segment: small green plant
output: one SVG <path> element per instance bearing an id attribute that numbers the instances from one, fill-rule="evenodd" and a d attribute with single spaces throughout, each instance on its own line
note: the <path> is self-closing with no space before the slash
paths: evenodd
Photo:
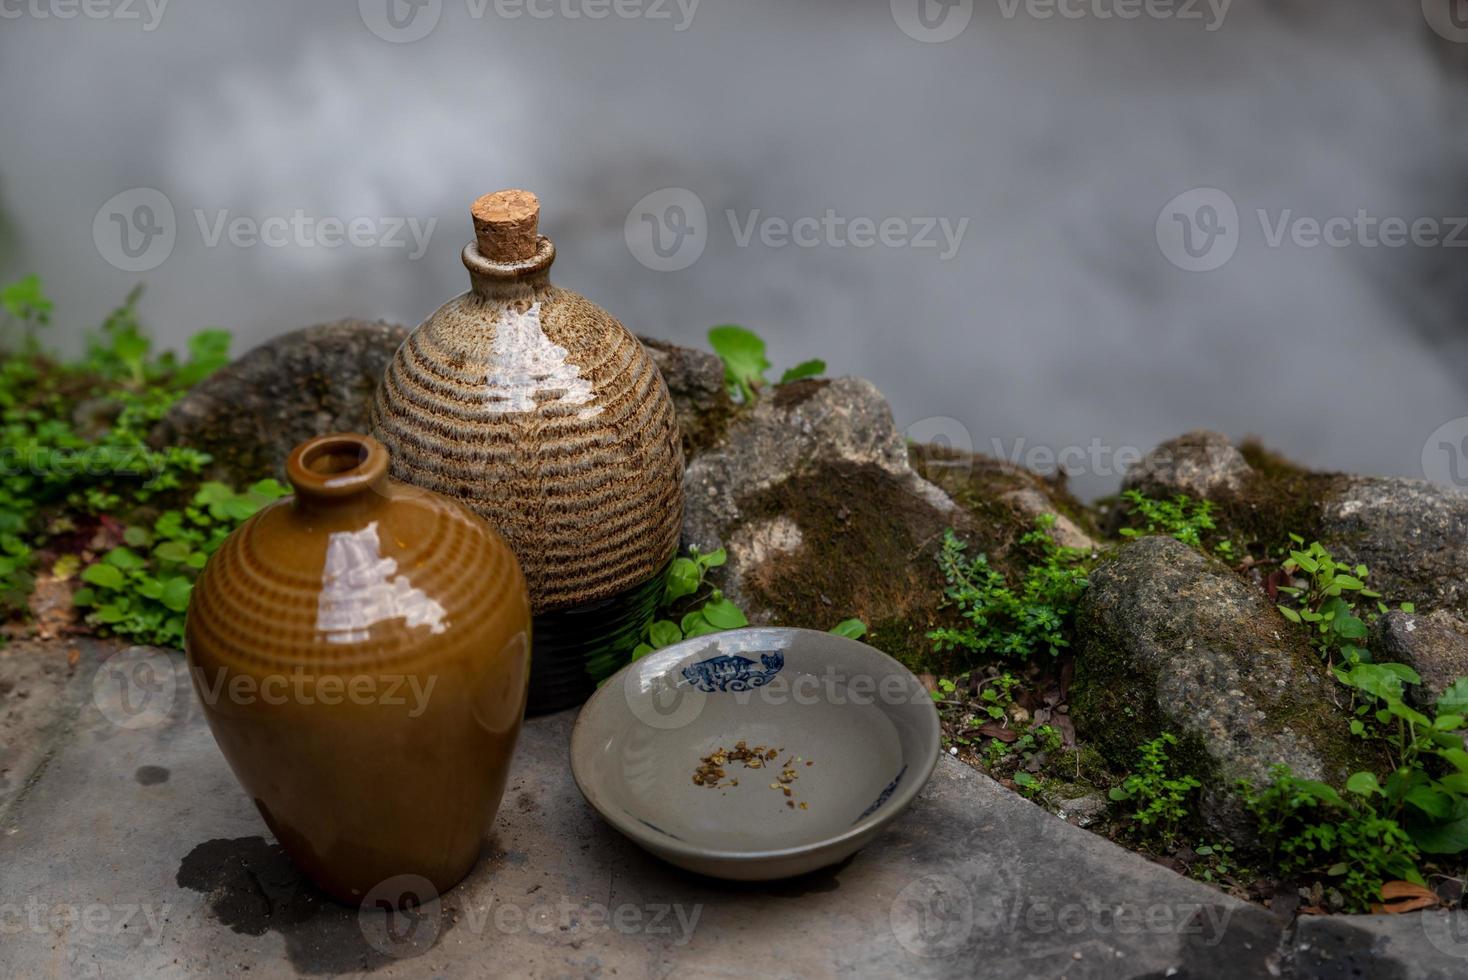
<path id="1" fill-rule="evenodd" d="M 1216 884 L 1232 877 L 1241 869 L 1235 855 L 1235 848 L 1232 844 L 1220 843 L 1201 843 L 1192 850 L 1199 859 L 1191 864 L 1189 871 L 1194 878 L 1210 883 Z"/>
<path id="2" fill-rule="evenodd" d="M 1170 500 L 1151 498 L 1136 490 L 1128 490 L 1121 495 L 1131 504 L 1131 515 L 1141 520 L 1141 526 L 1121 528 L 1119 534 L 1128 538 L 1159 534 L 1167 535 L 1196 548 L 1203 549 L 1205 536 L 1216 530 L 1216 524 L 1213 518 L 1213 504 L 1206 500 L 1195 500 L 1184 494 L 1179 494 Z M 1215 544 L 1215 550 L 1225 557 L 1234 557 L 1235 551 L 1232 541 L 1224 540 Z"/>
<path id="3" fill-rule="evenodd" d="M 1155 837 L 1168 844 L 1175 837 L 1179 824 L 1188 816 L 1187 801 L 1190 795 L 1203 785 L 1195 776 L 1178 773 L 1169 755 L 1169 748 L 1177 746 L 1177 738 L 1169 731 L 1139 747 L 1137 768 L 1109 791 L 1109 798 L 1115 803 L 1130 802 L 1128 817 L 1143 828 L 1144 836 Z"/>
<path id="4" fill-rule="evenodd" d="M 948 586 L 944 592 L 948 605 L 956 606 L 967 623 L 959 628 L 938 628 L 927 634 L 937 651 L 959 651 L 980 657 L 999 656 L 1027 659 L 1042 652 L 1056 657 L 1067 644 L 1075 603 L 1088 584 L 1085 551 L 1056 545 L 1049 533 L 1056 517 L 1046 514 L 1037 518 L 1035 528 L 1021 538 L 1021 544 L 1037 549 L 1041 558 L 1029 566 L 1018 589 L 1011 588 L 1002 574 L 990 566 L 986 555 L 966 556 L 966 544 L 949 528 L 937 560 Z"/>
<path id="5" fill-rule="evenodd" d="M 708 572 L 727 563 L 727 552 L 723 548 L 703 555 L 697 548 L 691 548 L 688 556 L 676 558 L 670 567 L 663 594 L 654 618 L 645 629 L 643 639 L 634 649 L 633 660 L 686 639 L 748 625 L 748 620 L 740 608 L 707 582 Z M 858 640 L 867 634 L 867 626 L 860 619 L 850 618 L 837 623 L 829 632 Z"/>
<path id="6" fill-rule="evenodd" d="M 1339 658 L 1349 662 L 1369 660 L 1370 656 L 1362 643 L 1368 632 L 1368 623 L 1358 611 L 1354 598 L 1378 600 L 1378 612 L 1388 611 L 1378 593 L 1367 588 L 1368 569 L 1364 564 L 1350 565 L 1339 562 L 1317 541 L 1306 546 L 1302 536 L 1291 534 L 1290 539 L 1295 546 L 1281 566 L 1290 575 L 1302 574 L 1306 584 L 1302 586 L 1280 586 L 1278 590 L 1293 601 L 1277 605 L 1280 611 L 1288 620 L 1310 627 L 1313 644 L 1330 660 Z M 1413 612 L 1412 604 L 1403 604 L 1402 611 Z"/>
<path id="7" fill-rule="evenodd" d="M 1344 897 L 1348 911 L 1365 911 L 1380 898 L 1381 885 L 1390 880 L 1404 880 L 1419 884 L 1426 883 L 1416 865 L 1421 852 L 1397 821 L 1379 813 L 1373 778 L 1358 773 L 1347 784 L 1348 799 L 1323 782 L 1296 777 L 1285 765 L 1272 769 L 1272 782 L 1260 791 L 1248 784 L 1241 786 L 1244 802 L 1256 818 L 1263 842 L 1270 850 L 1270 864 L 1285 875 L 1306 873 L 1324 876 Z"/>
<path id="8" fill-rule="evenodd" d="M 86 620 L 104 631 L 136 641 L 157 646 L 182 647 L 184 616 L 197 574 L 232 530 L 266 504 L 290 491 L 270 478 L 239 494 L 220 483 L 203 483 L 186 508 L 163 512 L 150 527 L 130 526 L 124 531 L 124 544 L 110 550 L 99 560 L 82 570 L 80 577 L 85 586 L 72 597 L 76 606 L 90 610 Z"/>
<path id="9" fill-rule="evenodd" d="M 766 345 L 763 339 L 748 329 L 735 325 L 723 325 L 711 329 L 708 334 L 710 345 L 724 362 L 726 382 L 732 394 L 749 403 L 754 401 L 759 391 L 767 384 L 764 374 L 771 366 L 766 356 Z M 786 370 L 777 383 L 782 384 L 804 378 L 819 376 L 826 371 L 825 361 L 812 358 Z"/>

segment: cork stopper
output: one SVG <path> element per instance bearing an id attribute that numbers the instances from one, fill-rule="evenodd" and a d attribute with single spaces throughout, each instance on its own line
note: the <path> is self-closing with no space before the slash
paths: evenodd
<path id="1" fill-rule="evenodd" d="M 539 202 L 535 194 L 525 190 L 507 189 L 484 195 L 476 200 L 471 209 L 479 253 L 491 262 L 509 264 L 525 261 L 536 255 Z"/>

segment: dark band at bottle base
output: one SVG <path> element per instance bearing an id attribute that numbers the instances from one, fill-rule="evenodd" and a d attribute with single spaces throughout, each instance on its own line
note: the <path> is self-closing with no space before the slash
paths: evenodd
<path id="1" fill-rule="evenodd" d="M 532 625 L 532 661 L 527 714 L 540 714 L 580 705 L 594 692 L 598 684 L 630 662 L 633 649 L 642 640 L 644 629 L 652 617 L 664 588 L 670 562 L 648 581 L 608 598 L 535 616 Z"/>

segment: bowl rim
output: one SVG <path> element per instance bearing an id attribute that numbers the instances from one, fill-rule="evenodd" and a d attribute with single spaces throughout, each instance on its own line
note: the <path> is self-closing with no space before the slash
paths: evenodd
<path id="1" fill-rule="evenodd" d="M 819 630 L 791 627 L 751 626 L 682 640 L 629 663 L 598 687 L 576 716 L 568 749 L 573 778 L 584 799 L 611 827 L 650 851 L 693 859 L 737 863 L 754 863 L 809 854 L 856 840 L 879 829 L 901 814 L 928 782 L 941 755 L 941 725 L 936 707 L 929 698 L 925 703 L 923 733 L 933 746 L 926 759 L 917 760 L 918 776 L 898 788 L 874 813 L 862 818 L 840 834 L 788 848 L 765 850 L 729 850 L 696 846 L 656 832 L 602 804 L 584 779 L 577 764 L 577 744 L 590 737 L 587 720 L 602 697 L 625 684 L 625 675 L 634 668 L 645 669 L 645 665 L 678 660 L 694 643 L 707 643 L 709 638 L 748 633 L 808 634 L 828 642 L 860 648 L 865 656 L 875 656 L 906 676 L 917 689 L 923 690 L 921 683 L 909 669 L 878 648 L 847 637 Z"/>

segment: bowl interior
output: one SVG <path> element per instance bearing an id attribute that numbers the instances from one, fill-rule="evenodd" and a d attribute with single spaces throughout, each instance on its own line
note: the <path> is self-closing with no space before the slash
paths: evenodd
<path id="1" fill-rule="evenodd" d="M 875 649 L 844 638 L 806 630 L 753 628 L 688 640 L 639 660 L 603 686 L 582 712 L 573 741 L 573 768 L 586 796 L 623 831 L 672 849 L 750 855 L 822 844 L 849 832 L 869 818 L 880 819 L 883 807 L 899 807 L 908 794 L 901 791 L 926 779 L 938 751 L 937 718 L 929 695 L 905 668 Z M 694 781 L 702 770 L 704 786 Z"/>

